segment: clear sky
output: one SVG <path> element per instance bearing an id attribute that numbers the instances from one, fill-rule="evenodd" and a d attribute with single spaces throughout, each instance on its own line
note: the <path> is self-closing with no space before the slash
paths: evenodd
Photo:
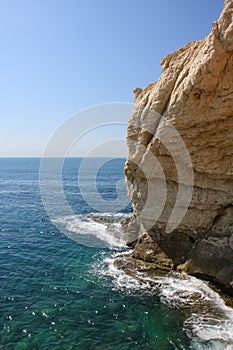
<path id="1" fill-rule="evenodd" d="M 53 131 L 68 117 L 78 111 L 97 104 L 112 102 L 133 102 L 132 90 L 137 86 L 144 87 L 149 83 L 158 79 L 161 71 L 160 64 L 161 58 L 190 41 L 204 38 L 211 30 L 212 22 L 218 18 L 223 6 L 223 0 L 81 0 L 0 0 L 0 94 L 1 98 L 0 109 L 0 156 L 41 156 L 44 147 Z M 120 137 L 123 130 L 119 130 Z M 80 153 L 85 152 L 85 147 Z"/>

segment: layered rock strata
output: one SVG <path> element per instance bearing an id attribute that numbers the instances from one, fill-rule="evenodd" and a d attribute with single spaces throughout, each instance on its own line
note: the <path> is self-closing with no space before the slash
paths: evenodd
<path id="1" fill-rule="evenodd" d="M 134 210 L 132 217 L 125 224 L 129 244 L 135 244 L 133 256 L 138 259 L 154 262 L 195 275 L 211 279 L 233 290 L 233 0 L 225 0 L 224 8 L 218 21 L 214 22 L 211 33 L 203 40 L 192 42 L 162 59 L 162 74 L 158 82 L 149 84 L 144 90 L 135 89 L 135 105 L 129 120 L 127 138 L 129 153 L 125 166 L 125 174 L 128 191 Z"/>

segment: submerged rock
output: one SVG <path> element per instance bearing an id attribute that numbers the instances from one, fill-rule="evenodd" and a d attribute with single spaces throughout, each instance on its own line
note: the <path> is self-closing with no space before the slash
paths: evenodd
<path id="1" fill-rule="evenodd" d="M 135 93 L 135 105 L 129 120 L 127 136 L 129 155 L 125 165 L 125 173 L 128 192 L 133 206 L 134 212 L 130 220 L 124 224 L 128 233 L 129 244 L 135 243 L 133 256 L 138 259 L 154 262 L 159 260 L 162 265 L 185 270 L 188 273 L 211 279 L 233 291 L 233 4 L 232 0 L 225 0 L 224 8 L 218 21 L 214 23 L 211 33 L 204 39 L 190 43 L 164 58 L 161 63 L 163 71 L 158 82 L 152 83 L 143 90 L 136 88 Z"/>
<path id="2" fill-rule="evenodd" d="M 109 224 L 120 223 L 124 220 L 124 217 L 120 216 L 110 215 L 112 214 L 106 215 L 102 215 L 97 213 L 93 214 L 95 213 L 87 215 L 87 218 L 92 220 L 93 221 L 97 223 L 100 223 L 105 225 Z"/>

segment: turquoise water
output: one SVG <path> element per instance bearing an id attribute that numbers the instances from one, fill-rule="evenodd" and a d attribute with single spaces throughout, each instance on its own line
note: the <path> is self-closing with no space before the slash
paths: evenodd
<path id="1" fill-rule="evenodd" d="M 85 217 L 94 210 L 82 199 L 77 182 L 77 170 L 81 159 L 70 159 L 65 162 L 63 172 L 63 182 L 66 198 L 73 210 L 73 215 L 57 217 L 52 223 L 45 210 L 41 198 L 39 184 L 40 159 L 0 159 L 0 166 L 0 265 L 0 349 L 8 350 L 41 349 L 67 350 L 72 349 L 88 350 L 161 349 L 233 349 L 233 325 L 231 309 L 225 307 L 218 295 L 211 291 L 205 283 L 190 277 L 183 277 L 171 274 L 164 277 L 157 277 L 157 286 L 135 280 L 114 268 L 113 262 L 115 254 L 127 251 L 120 237 L 120 226 L 116 224 L 106 226 L 93 222 Z M 106 200 L 114 200 L 116 196 L 115 183 L 123 178 L 123 160 L 114 160 L 106 163 L 98 173 L 97 180 L 97 189 Z M 131 209 L 129 205 L 120 215 L 129 215 Z M 56 221 L 65 228 L 62 234 L 56 225 Z"/>

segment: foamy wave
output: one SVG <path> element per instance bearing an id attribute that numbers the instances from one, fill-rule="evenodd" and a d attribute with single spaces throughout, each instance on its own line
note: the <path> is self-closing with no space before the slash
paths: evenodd
<path id="1" fill-rule="evenodd" d="M 114 266 L 114 257 L 102 260 L 96 263 L 92 270 L 102 278 L 111 278 L 115 290 L 120 290 L 131 295 L 137 293 L 148 294 L 152 296 L 155 295 L 160 297 L 161 302 L 165 303 L 171 307 L 176 307 L 185 310 L 185 315 L 187 312 L 187 317 L 184 323 L 184 329 L 191 340 L 191 349 L 200 350 L 206 349 L 213 350 L 233 350 L 233 309 L 227 307 L 219 295 L 209 288 L 206 282 L 202 281 L 190 276 L 186 276 L 176 273 L 170 273 L 166 276 L 162 277 L 160 276 L 151 278 L 138 272 L 140 279 L 134 278 L 126 274 Z M 146 281 L 141 281 L 144 276 Z"/>
<path id="2" fill-rule="evenodd" d="M 102 218 L 106 217 L 109 218 L 109 217 L 118 219 L 119 218 L 121 219 L 130 217 L 131 214 L 121 213 L 116 213 L 108 212 L 102 213 L 96 212 L 98 213 L 91 213 L 88 215 L 95 217 L 95 216 L 98 217 L 104 217 Z"/>
<path id="3" fill-rule="evenodd" d="M 232 317 L 230 320 L 231 309 L 228 315 L 220 319 L 209 315 L 192 314 L 190 318 L 185 321 L 184 326 L 188 334 L 192 339 L 191 344 L 191 348 L 197 350 L 203 350 L 207 349 L 216 350 L 233 350 L 233 324 Z"/>
<path id="4" fill-rule="evenodd" d="M 119 222 L 106 223 L 104 222 L 97 222 L 83 215 L 72 215 L 59 218 L 53 221 L 56 225 L 65 235 L 81 244 L 93 247 L 101 248 L 118 249 L 126 248 L 126 244 L 124 240 L 124 233 Z M 97 217 L 116 217 L 116 221 L 119 221 L 119 218 L 124 218 L 128 216 L 125 214 L 100 213 Z M 93 216 L 98 214 L 90 214 Z"/>
<path id="5" fill-rule="evenodd" d="M 225 305 L 223 301 L 218 294 L 208 287 L 207 283 L 190 276 L 185 276 L 175 273 L 171 273 L 163 277 L 157 276 L 152 278 L 138 272 L 138 278 L 134 278 L 128 275 L 114 266 L 115 255 L 96 262 L 91 271 L 102 278 L 112 279 L 113 288 L 131 294 L 140 293 L 159 296 L 161 301 L 171 307 L 175 307 L 186 310 L 187 316 L 183 326 L 185 331 L 191 340 L 191 349 L 200 350 L 206 349 L 213 350 L 233 350 L 233 310 Z M 61 228 L 62 232 L 79 243 L 94 247 L 103 247 L 113 249 L 121 249 L 125 248 L 124 235 L 120 223 L 109 222 L 97 222 L 82 215 L 73 215 L 55 219 L 55 224 Z M 100 213 L 91 215 L 93 216 L 111 218 L 115 216 L 116 220 L 129 216 L 125 214 Z"/>

